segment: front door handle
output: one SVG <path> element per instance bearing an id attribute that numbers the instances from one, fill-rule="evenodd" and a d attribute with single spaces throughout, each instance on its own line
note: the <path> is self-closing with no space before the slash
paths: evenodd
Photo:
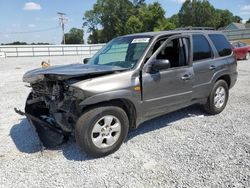
<path id="1" fill-rule="evenodd" d="M 191 76 L 192 75 L 186 74 L 180 78 L 183 80 L 190 80 Z"/>
<path id="2" fill-rule="evenodd" d="M 211 70 L 215 70 L 216 68 L 216 66 L 212 65 L 208 68 Z"/>

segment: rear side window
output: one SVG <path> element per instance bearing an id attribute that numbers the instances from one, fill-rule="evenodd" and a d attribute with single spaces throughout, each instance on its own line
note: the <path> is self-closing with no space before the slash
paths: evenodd
<path id="1" fill-rule="evenodd" d="M 212 56 L 211 48 L 205 36 L 201 35 L 199 35 L 195 34 L 194 36 L 193 34 L 193 61 L 197 61 L 205 59 L 211 58 Z"/>
<path id="2" fill-rule="evenodd" d="M 239 42 L 239 46 L 242 47 L 248 46 L 244 43 L 240 42 Z"/>
<path id="3" fill-rule="evenodd" d="M 240 47 L 239 46 L 239 43 L 237 42 L 233 43 L 232 42 L 232 46 L 236 48 Z"/>
<path id="4" fill-rule="evenodd" d="M 209 34 L 209 37 L 213 43 L 218 52 L 218 54 L 222 57 L 230 55 L 232 52 L 230 43 L 228 41 L 224 35 L 218 34 Z"/>

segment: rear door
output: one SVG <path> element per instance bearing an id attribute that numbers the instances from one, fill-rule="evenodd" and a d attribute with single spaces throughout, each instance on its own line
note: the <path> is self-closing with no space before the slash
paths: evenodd
<path id="1" fill-rule="evenodd" d="M 148 117 L 163 114 L 172 111 L 181 107 L 182 106 L 190 103 L 192 96 L 192 82 L 194 75 L 193 69 L 190 63 L 190 36 L 182 36 L 174 36 L 167 39 L 165 46 L 162 43 L 162 49 L 159 53 L 155 52 L 153 56 L 156 55 L 156 59 L 167 59 L 170 61 L 171 67 L 167 69 L 154 72 L 148 73 L 144 71 L 142 74 L 143 101 L 144 116 Z M 148 62 L 149 64 L 152 59 L 152 56 Z"/>
<path id="2" fill-rule="evenodd" d="M 193 57 L 193 65 L 195 77 L 194 81 L 193 90 L 193 98 L 196 99 L 205 98 L 206 95 L 208 95 L 210 88 L 209 88 L 211 80 L 215 71 L 216 71 L 219 65 L 218 66 L 219 61 L 218 63 L 214 58 L 214 54 L 212 48 L 208 39 L 204 34 L 193 34 L 192 37 Z"/>
<path id="3" fill-rule="evenodd" d="M 215 34 L 209 34 L 203 37 L 199 36 L 195 39 L 193 34 L 193 51 L 194 55 L 193 60 L 193 64 L 195 76 L 195 80 L 193 88 L 193 98 L 196 99 L 207 98 L 210 93 L 213 81 L 214 76 L 220 72 L 227 71 L 228 67 L 228 60 L 230 59 L 234 62 L 234 57 L 232 56 L 232 52 L 231 45 L 223 34 L 213 33 Z"/>

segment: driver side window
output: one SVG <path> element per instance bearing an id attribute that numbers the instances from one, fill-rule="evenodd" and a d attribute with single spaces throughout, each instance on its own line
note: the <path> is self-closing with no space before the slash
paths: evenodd
<path id="1" fill-rule="evenodd" d="M 183 38 L 176 38 L 178 39 L 174 39 L 168 42 L 166 45 L 159 53 L 156 57 L 156 59 L 160 60 L 164 59 L 165 60 L 169 60 L 171 69 L 172 68 L 175 67 L 179 67 L 188 65 L 188 39 Z M 153 49 L 153 53 L 163 44 L 165 40 L 159 40 L 155 45 Z"/>

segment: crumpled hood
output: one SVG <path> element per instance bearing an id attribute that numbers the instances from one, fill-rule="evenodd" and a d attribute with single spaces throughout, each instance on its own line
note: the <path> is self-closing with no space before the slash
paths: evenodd
<path id="1" fill-rule="evenodd" d="M 48 76 L 52 77 L 57 80 L 64 80 L 72 78 L 79 77 L 87 75 L 92 75 L 109 73 L 117 71 L 126 70 L 125 68 L 118 67 L 114 66 L 96 65 L 75 64 L 72 64 L 68 65 L 53 66 L 45 68 L 40 68 L 29 71 L 24 74 L 23 79 L 24 82 L 33 83 L 40 81 L 41 81 L 46 77 L 44 76 Z"/>

